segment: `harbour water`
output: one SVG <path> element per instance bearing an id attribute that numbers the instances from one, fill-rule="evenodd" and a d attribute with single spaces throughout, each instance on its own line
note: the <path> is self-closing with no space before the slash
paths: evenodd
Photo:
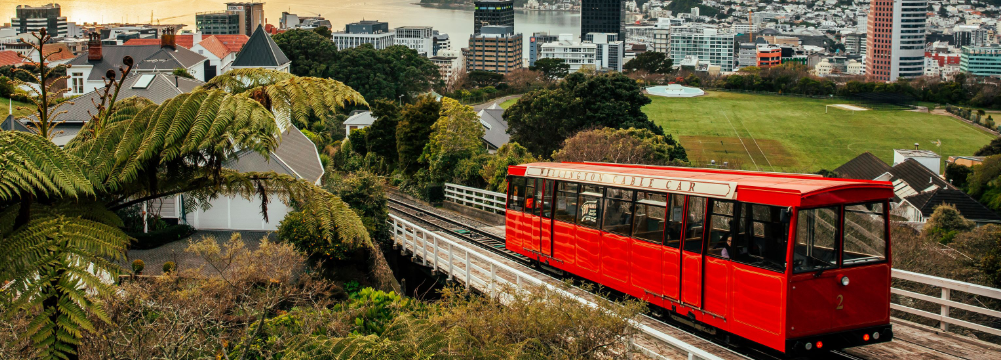
<path id="1" fill-rule="evenodd" d="M 449 34 L 454 50 L 468 45 L 468 38 L 473 30 L 473 10 L 445 9 L 423 7 L 415 3 L 419 0 L 266 0 L 264 6 L 267 22 L 277 26 L 282 12 L 286 11 L 303 16 L 321 15 L 332 22 L 335 31 L 343 31 L 344 24 L 361 20 L 376 20 L 388 22 L 390 27 L 409 26 L 433 26 L 435 30 Z M 225 10 L 225 0 L 146 0 L 124 1 L 92 0 L 12 0 L 3 2 L 0 11 L 1 22 L 9 22 L 14 15 L 16 5 L 28 5 L 37 6 L 56 1 L 61 5 L 63 15 L 70 21 L 81 23 L 140 22 L 149 24 L 151 17 L 154 23 L 182 23 L 188 25 L 183 29 L 194 30 L 195 13 Z M 515 31 L 524 34 L 524 41 L 527 47 L 532 32 L 548 32 L 552 34 L 573 34 L 579 37 L 580 27 L 580 14 L 575 12 L 549 11 L 517 11 L 515 17 Z"/>

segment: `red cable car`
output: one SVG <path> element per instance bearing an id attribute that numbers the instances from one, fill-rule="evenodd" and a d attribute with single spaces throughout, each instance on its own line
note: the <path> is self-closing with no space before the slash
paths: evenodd
<path id="1" fill-rule="evenodd" d="M 892 340 L 892 329 L 889 320 L 890 280 L 889 201 L 894 195 L 891 182 L 834 179 L 808 175 L 596 163 L 532 163 L 509 167 L 506 239 L 506 248 L 547 265 L 642 299 L 705 331 L 736 335 L 780 352 L 800 355 Z"/>

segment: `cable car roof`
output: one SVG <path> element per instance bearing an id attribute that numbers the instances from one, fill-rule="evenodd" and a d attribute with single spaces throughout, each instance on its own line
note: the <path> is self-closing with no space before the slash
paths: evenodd
<path id="1" fill-rule="evenodd" d="M 865 180 L 826 178 L 816 175 L 658 166 L 598 163 L 530 163 L 509 167 L 509 175 L 543 178 L 653 191 L 703 196 L 774 205 L 811 207 L 832 204 L 882 201 L 893 197 L 893 188 L 891 182 Z"/>

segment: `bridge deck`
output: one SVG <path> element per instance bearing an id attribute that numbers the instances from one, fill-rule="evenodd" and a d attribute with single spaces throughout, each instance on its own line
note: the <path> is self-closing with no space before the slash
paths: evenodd
<path id="1" fill-rule="evenodd" d="M 1001 345 L 986 342 L 967 336 L 942 331 L 936 328 L 894 318 L 890 320 L 894 327 L 894 340 L 890 342 L 843 350 L 847 354 L 867 359 L 941 359 L 946 360 L 967 359 L 971 360 L 988 359 L 1001 359 Z M 744 358 L 695 335 L 659 322 L 645 319 L 645 324 L 673 337 L 687 342 L 724 359 Z M 483 224 L 479 228 L 502 236 L 504 231 L 503 226 L 485 224 L 457 212 L 439 209 L 439 211 L 462 221 L 467 224 Z M 637 342 L 667 358 L 687 358 L 683 353 L 674 351 L 662 342 L 637 340 Z M 524 271 L 553 284 L 559 283 L 555 279 L 530 269 Z M 519 265 L 498 255 L 476 248 L 478 251 L 515 266 Z M 594 296 L 585 292 L 578 291 L 580 296 Z"/>

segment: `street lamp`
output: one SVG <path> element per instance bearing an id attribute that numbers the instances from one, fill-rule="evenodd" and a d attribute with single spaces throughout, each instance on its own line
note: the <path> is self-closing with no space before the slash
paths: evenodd
<path id="1" fill-rule="evenodd" d="M 401 94 L 399 97 L 399 101 L 401 108 L 402 106 L 402 99 L 404 95 Z"/>

